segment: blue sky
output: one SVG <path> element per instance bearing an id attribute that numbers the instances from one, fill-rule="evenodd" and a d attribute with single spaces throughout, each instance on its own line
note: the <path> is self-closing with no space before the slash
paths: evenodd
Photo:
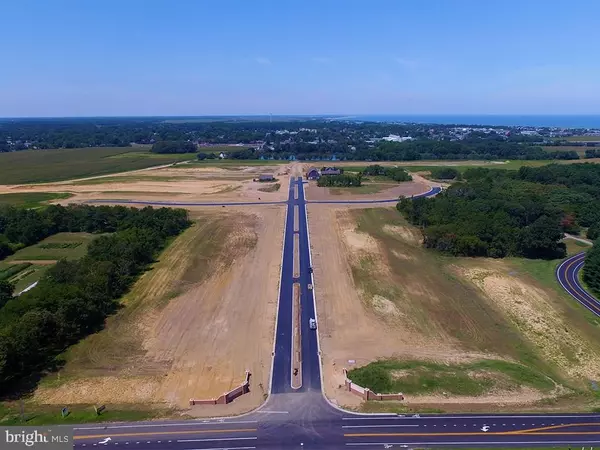
<path id="1" fill-rule="evenodd" d="M 100 0 L 3 0 L 0 6 L 0 117 L 40 116 L 278 114 L 600 114 L 600 25 L 600 3 L 596 0 L 272 0 Z"/>

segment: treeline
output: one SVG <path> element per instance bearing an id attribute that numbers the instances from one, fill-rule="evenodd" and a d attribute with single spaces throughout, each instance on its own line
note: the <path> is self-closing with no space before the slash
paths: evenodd
<path id="1" fill-rule="evenodd" d="M 59 205 L 52 205 L 40 210 L 25 209 L 3 204 L 0 208 L 0 260 L 21 248 L 32 245 L 54 234 L 61 232 L 71 232 L 108 233 L 130 228 L 158 227 L 170 234 L 175 233 L 188 223 L 186 214 L 184 210 L 171 210 L 166 208 L 155 210 L 151 208 L 138 209 L 121 206 L 112 207 L 108 206 L 72 205 L 65 207 Z"/>
<path id="2" fill-rule="evenodd" d="M 165 154 L 190 153 L 194 153 L 197 151 L 197 147 L 194 143 L 186 141 L 159 141 L 159 142 L 154 143 L 150 151 L 154 153 Z"/>
<path id="3" fill-rule="evenodd" d="M 362 183 L 362 176 L 359 172 L 357 175 L 342 174 L 338 175 L 326 175 L 319 178 L 316 185 L 323 187 L 360 187 Z"/>
<path id="4" fill-rule="evenodd" d="M 416 160 L 462 160 L 473 159 L 484 160 L 507 159 L 540 160 L 552 158 L 552 153 L 544 151 L 541 147 L 505 141 L 483 140 L 471 142 L 422 140 L 421 141 L 395 142 L 382 142 L 374 149 L 363 152 L 358 152 L 357 156 L 377 160 L 405 160 L 409 161 Z"/>
<path id="5" fill-rule="evenodd" d="M 52 365 L 54 357 L 82 338 L 102 328 L 105 318 L 117 308 L 119 299 L 166 244 L 169 238 L 178 234 L 190 224 L 185 210 L 145 208 L 138 210 L 121 207 L 97 207 L 66 207 L 55 216 L 65 221 L 56 227 L 71 231 L 114 232 L 109 235 L 101 236 L 90 243 L 86 256 L 79 261 L 61 261 L 47 271 L 36 287 L 18 297 L 12 297 L 12 292 L 6 294 L 7 284 L 0 284 L 0 299 L 6 300 L 0 311 L 0 385 L 7 388 L 7 383 L 24 379 Z M 40 213 L 40 218 L 49 216 Z"/>
<path id="6" fill-rule="evenodd" d="M 412 181 L 412 176 L 404 169 L 400 167 L 386 167 L 379 165 L 370 165 L 364 169 L 362 173 L 367 176 L 384 176 L 398 182 L 408 181 Z"/>
<path id="7" fill-rule="evenodd" d="M 450 180 L 461 179 L 461 174 L 457 169 L 450 167 L 439 167 L 433 168 L 430 172 L 432 178 L 442 180 Z"/>
<path id="8" fill-rule="evenodd" d="M 593 247 L 588 250 L 585 257 L 585 263 L 583 267 L 583 280 L 596 295 L 600 295 L 600 241 L 595 241 Z"/>
<path id="9" fill-rule="evenodd" d="M 590 233 L 597 233 L 600 221 L 600 166 L 593 164 L 551 165 L 540 167 L 523 167 L 517 171 L 477 168 L 467 170 L 463 175 L 467 181 L 454 184 L 436 198 L 403 199 L 397 207 L 411 223 L 422 227 L 424 245 L 453 255 L 502 257 L 507 256 L 522 256 L 532 258 L 557 258 L 565 256 L 565 245 L 559 242 L 565 232 L 578 232 L 582 226 L 590 227 Z"/>
<path id="10" fill-rule="evenodd" d="M 596 149 L 586 149 L 584 154 L 586 159 L 593 158 L 600 158 L 600 148 Z"/>

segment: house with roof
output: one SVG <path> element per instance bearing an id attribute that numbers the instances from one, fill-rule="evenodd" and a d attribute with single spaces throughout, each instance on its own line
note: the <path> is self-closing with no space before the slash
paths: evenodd
<path id="1" fill-rule="evenodd" d="M 322 176 L 331 175 L 339 175 L 341 174 L 341 170 L 339 168 L 333 167 L 325 167 L 321 170 L 321 174 Z"/>
<path id="2" fill-rule="evenodd" d="M 320 178 L 321 174 L 318 168 L 313 167 L 309 169 L 306 174 L 306 178 L 310 180 L 317 180 Z"/>

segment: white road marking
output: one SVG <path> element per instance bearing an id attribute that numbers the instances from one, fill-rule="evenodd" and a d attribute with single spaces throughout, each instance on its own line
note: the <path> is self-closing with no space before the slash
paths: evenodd
<path id="1" fill-rule="evenodd" d="M 352 425 L 342 426 L 342 428 L 381 428 L 406 427 L 419 427 L 419 425 L 415 424 L 399 424 L 389 425 L 379 424 L 377 425 Z"/>
<path id="2" fill-rule="evenodd" d="M 72 428 L 75 430 L 93 430 L 116 429 L 139 428 L 167 427 L 201 426 L 219 424 L 223 423 L 228 424 L 242 424 L 257 423 L 257 420 L 249 420 L 235 421 L 225 422 L 221 419 L 217 421 L 206 421 L 198 422 L 192 421 L 181 423 L 152 424 L 126 425 L 120 425 L 101 427 L 82 427 Z"/>
<path id="3" fill-rule="evenodd" d="M 234 437 L 230 438 L 223 438 L 201 439 L 194 439 L 182 440 L 178 440 L 176 441 L 182 443 L 189 442 L 202 442 L 223 441 L 244 440 L 257 440 L 257 437 Z"/>
<path id="4" fill-rule="evenodd" d="M 500 416 L 496 415 L 480 416 L 475 415 L 467 416 L 421 416 L 419 420 L 434 420 L 459 419 L 496 419 L 500 418 L 513 419 L 537 419 L 539 418 L 548 420 L 552 418 L 564 419 L 565 418 L 577 419 L 586 418 L 598 418 L 599 414 L 583 414 L 581 415 L 554 415 L 550 416 L 546 415 L 520 415 Z M 401 419 L 410 419 L 414 417 L 410 416 L 399 417 L 395 415 L 381 415 L 383 416 L 367 417 L 343 417 L 342 420 L 370 420 Z"/>
<path id="5" fill-rule="evenodd" d="M 228 447 L 224 448 L 220 447 L 222 448 L 213 448 L 193 449 L 189 449 L 192 450 L 248 450 L 257 448 L 255 447 Z"/>
<path id="6" fill-rule="evenodd" d="M 257 411 L 257 413 L 266 414 L 289 414 L 289 411 L 277 411 L 263 410 L 259 410 L 261 411 Z"/>
<path id="7" fill-rule="evenodd" d="M 388 415 L 384 415 L 386 416 L 365 417 L 343 417 L 342 420 L 376 420 L 395 419 L 404 419 L 408 418 L 404 416 Z"/>
<path id="8" fill-rule="evenodd" d="M 510 441 L 506 441 L 502 444 L 511 445 L 550 444 L 566 445 L 575 444 L 583 444 L 585 445 L 596 444 L 600 441 L 587 441 L 582 441 Z M 401 442 L 393 443 L 393 445 L 415 446 L 430 445 L 434 445 L 439 446 L 441 442 L 437 441 L 431 442 Z M 390 445 L 390 443 L 378 442 L 359 442 L 357 443 L 346 443 L 345 446 L 377 446 Z M 491 441 L 485 441 L 477 442 L 469 441 L 461 442 L 453 441 L 452 446 L 463 445 L 489 445 Z"/>

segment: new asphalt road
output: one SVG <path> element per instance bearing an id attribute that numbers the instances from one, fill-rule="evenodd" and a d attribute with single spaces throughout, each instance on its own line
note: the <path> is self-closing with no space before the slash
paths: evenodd
<path id="1" fill-rule="evenodd" d="M 584 264 L 585 256 L 585 252 L 581 252 L 565 260 L 557 267 L 556 276 L 562 287 L 575 299 L 583 306 L 596 315 L 600 317 L 600 302 L 594 297 L 586 291 L 579 280 L 579 274 Z"/>
<path id="2" fill-rule="evenodd" d="M 148 422 L 80 427 L 76 429 L 75 447 L 104 447 L 133 449 L 175 449 L 179 450 L 202 449 L 352 449 L 448 446 L 462 447 L 509 446 L 567 446 L 590 447 L 600 443 L 600 415 L 591 414 L 487 415 L 362 415 L 345 412 L 330 404 L 321 393 L 321 363 L 317 331 L 308 327 L 309 318 L 316 318 L 314 298 L 316 290 L 312 274 L 310 247 L 303 182 L 299 179 L 292 179 L 288 198 L 281 277 L 270 395 L 266 403 L 255 412 L 234 418 L 203 420 Z M 301 292 L 302 387 L 292 389 L 292 308 L 294 283 L 299 283 Z M 570 286 L 579 298 L 592 301 L 576 288 L 576 271 L 583 259 L 579 256 L 566 261 L 559 270 L 563 286 Z M 294 234 L 298 234 L 299 248 L 299 271 L 294 273 Z M 294 230 L 294 209 L 298 213 L 298 230 Z M 422 195 L 434 195 L 440 190 L 434 189 Z"/>

